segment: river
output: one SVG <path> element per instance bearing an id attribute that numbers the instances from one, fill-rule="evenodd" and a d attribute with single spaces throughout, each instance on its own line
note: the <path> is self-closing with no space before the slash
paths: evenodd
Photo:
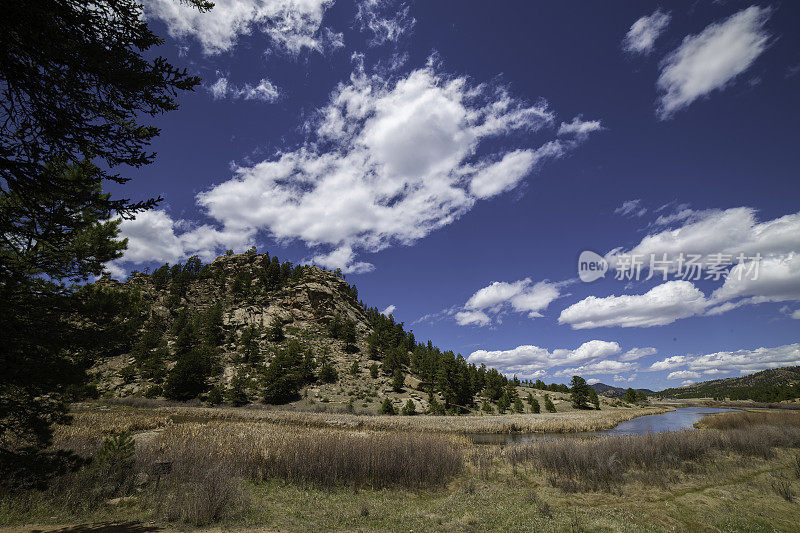
<path id="1" fill-rule="evenodd" d="M 590 432 L 566 433 L 476 434 L 471 434 L 470 437 L 475 444 L 515 444 L 561 438 L 573 438 L 605 436 L 634 435 L 688 429 L 693 429 L 695 423 L 708 414 L 735 411 L 735 409 L 731 409 L 704 407 L 683 407 L 661 414 L 647 415 L 624 422 L 609 430 Z"/>

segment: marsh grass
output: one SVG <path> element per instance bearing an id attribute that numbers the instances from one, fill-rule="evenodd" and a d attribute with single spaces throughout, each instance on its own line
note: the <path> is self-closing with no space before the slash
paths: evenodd
<path id="1" fill-rule="evenodd" d="M 690 475 L 702 468 L 705 462 L 716 454 L 734 453 L 740 456 L 767 459 L 772 458 L 776 447 L 800 447 L 800 427 L 756 426 L 745 427 L 741 421 L 732 423 L 723 422 L 722 426 L 738 429 L 669 432 L 631 436 L 602 437 L 593 439 L 563 439 L 508 447 L 504 456 L 513 470 L 528 466 L 547 473 L 549 484 L 566 492 L 599 491 L 612 491 L 628 481 L 630 472 L 635 472 L 638 478 L 665 487 L 677 470 Z"/>
<path id="2" fill-rule="evenodd" d="M 174 423 L 216 421 L 241 422 L 263 422 L 286 426 L 305 428 L 324 428 L 379 431 L 406 431 L 422 433 L 492 433 L 497 434 L 520 433 L 569 433 L 595 431 L 613 428 L 620 423 L 640 416 L 667 412 L 670 408 L 652 407 L 568 411 L 553 413 L 482 416 L 477 415 L 457 416 L 386 416 L 343 413 L 284 411 L 251 406 L 244 408 L 204 408 L 137 398 L 146 401 L 147 408 L 130 407 L 127 402 L 117 401 L 115 405 L 85 404 L 75 411 L 75 423 L 64 428 L 65 433 L 83 435 L 87 430 L 97 435 L 116 427 L 133 431 L 159 428 Z"/>
<path id="3" fill-rule="evenodd" d="M 720 430 L 745 429 L 757 426 L 800 427 L 800 413 L 788 411 L 759 411 L 755 412 L 743 411 L 741 412 L 716 414 L 704 417 L 699 424 L 700 426 Z"/>
<path id="4" fill-rule="evenodd" d="M 464 466 L 463 448 L 447 437 L 425 434 L 352 432 L 295 428 L 291 430 L 270 424 L 236 423 L 211 423 L 207 424 L 183 424 L 166 428 L 152 440 L 144 444 L 139 452 L 140 465 L 166 461 L 172 463 L 175 472 L 194 477 L 211 468 L 224 468 L 227 474 L 258 481 L 271 478 L 322 485 L 364 485 L 375 488 L 396 485 L 405 487 L 438 486 L 445 483 L 461 472 Z"/>

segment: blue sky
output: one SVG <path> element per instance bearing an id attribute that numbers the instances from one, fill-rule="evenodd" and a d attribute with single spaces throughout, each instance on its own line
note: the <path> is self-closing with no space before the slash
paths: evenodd
<path id="1" fill-rule="evenodd" d="M 800 363 L 800 136 L 800 7 L 793 3 L 709 2 L 408 2 L 384 0 L 219 0 L 211 13 L 199 14 L 173 0 L 145 0 L 146 17 L 166 42 L 156 51 L 204 78 L 202 88 L 180 97 L 181 109 L 156 120 L 163 131 L 152 147 L 159 154 L 154 165 L 128 173 L 135 179 L 115 192 L 136 198 L 163 195 L 162 206 L 122 225 L 130 246 L 124 260 L 108 266 L 116 275 L 197 254 L 208 261 L 229 247 L 241 251 L 253 245 L 285 259 L 344 269 L 368 305 L 388 308 L 421 338 L 512 374 L 565 383 L 573 373 L 615 385 L 660 388 Z M 589 283 L 578 280 L 578 255 L 586 249 L 599 253 L 609 267 L 605 277 Z M 680 256 L 695 255 L 703 267 L 699 280 L 682 276 Z M 639 279 L 613 279 L 629 261 L 644 260 Z M 647 281 L 651 256 L 663 260 L 664 269 Z M 709 265 L 716 261 L 731 276 L 715 278 Z"/>

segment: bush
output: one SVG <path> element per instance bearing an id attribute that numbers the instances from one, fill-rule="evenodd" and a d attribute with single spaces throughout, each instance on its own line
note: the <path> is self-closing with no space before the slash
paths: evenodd
<path id="1" fill-rule="evenodd" d="M 358 375 L 360 371 L 359 362 L 356 358 L 351 365 L 350 370 L 351 375 L 356 376 Z"/>
<path id="2" fill-rule="evenodd" d="M 371 378 L 375 379 L 378 377 L 379 369 L 377 363 L 373 363 L 370 367 L 369 369 Z"/>
<path id="3" fill-rule="evenodd" d="M 166 497 L 160 498 L 158 504 L 165 519 L 171 521 L 178 521 L 197 526 L 210 524 L 243 512 L 249 507 L 249 500 L 247 492 L 243 490 L 241 480 L 230 475 L 222 464 L 208 470 L 194 479 L 174 481 Z"/>

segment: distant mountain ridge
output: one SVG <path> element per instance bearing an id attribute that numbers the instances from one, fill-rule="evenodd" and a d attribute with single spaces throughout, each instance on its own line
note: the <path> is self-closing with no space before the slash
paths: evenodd
<path id="1" fill-rule="evenodd" d="M 750 400 L 760 402 L 777 402 L 800 398 L 800 366 L 788 366 L 779 368 L 765 370 L 744 376 L 711 380 L 698 383 L 678 388 L 668 388 L 657 393 L 658 397 L 683 398 L 707 398 L 741 400 Z"/>
<path id="2" fill-rule="evenodd" d="M 595 383 L 590 386 L 599 394 L 612 398 L 619 398 L 624 397 L 627 388 L 613 386 L 602 383 Z M 633 390 L 641 391 L 648 395 L 654 394 L 654 391 L 647 389 L 635 389 Z"/>

